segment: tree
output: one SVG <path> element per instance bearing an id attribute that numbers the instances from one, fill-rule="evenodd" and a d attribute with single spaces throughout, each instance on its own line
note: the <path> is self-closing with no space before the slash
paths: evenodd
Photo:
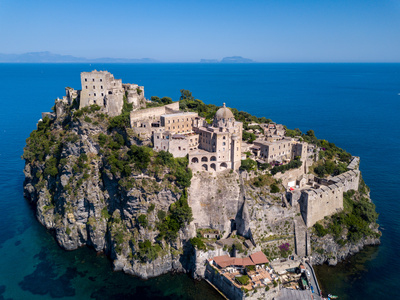
<path id="1" fill-rule="evenodd" d="M 169 97 L 163 97 L 162 99 L 161 97 L 161 102 L 164 104 L 169 104 L 173 103 L 172 99 Z"/>
<path id="2" fill-rule="evenodd" d="M 191 92 L 188 90 L 182 89 L 180 90 L 181 94 L 180 100 L 194 100 L 194 97 L 193 97 Z"/>

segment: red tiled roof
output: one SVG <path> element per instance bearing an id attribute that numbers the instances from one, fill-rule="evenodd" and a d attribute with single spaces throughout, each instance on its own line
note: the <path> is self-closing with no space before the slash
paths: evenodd
<path id="1" fill-rule="evenodd" d="M 243 266 L 254 265 L 254 262 L 249 258 L 251 257 L 246 257 L 242 259 L 242 262 Z"/>
<path id="2" fill-rule="evenodd" d="M 251 255 L 250 256 L 250 257 L 254 264 L 260 264 L 269 263 L 269 261 L 265 255 L 262 251 L 260 251 L 255 253 Z"/>
<path id="3" fill-rule="evenodd" d="M 226 267 L 226 262 L 231 259 L 228 255 L 224 255 L 222 256 L 217 256 L 213 258 L 214 262 L 222 268 Z"/>

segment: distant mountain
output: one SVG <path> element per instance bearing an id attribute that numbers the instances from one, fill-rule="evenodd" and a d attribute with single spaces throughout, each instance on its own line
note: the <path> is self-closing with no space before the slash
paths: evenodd
<path id="1" fill-rule="evenodd" d="M 252 59 L 244 58 L 240 56 L 233 56 L 231 57 L 224 57 L 221 61 L 221 63 L 253 63 L 254 61 Z"/>
<path id="2" fill-rule="evenodd" d="M 220 61 L 216 59 L 202 59 L 201 58 L 200 63 L 251 63 L 256 62 L 251 59 L 245 58 L 244 58 L 240 56 L 234 56 L 230 57 L 225 57 L 221 60 Z"/>
<path id="3" fill-rule="evenodd" d="M 0 54 L 0 63 L 153 63 L 159 61 L 149 58 L 136 59 L 114 58 L 108 58 L 110 57 L 90 59 L 82 57 L 76 57 L 69 55 L 64 55 L 56 54 L 46 51 L 42 52 L 33 52 L 21 54 Z"/>

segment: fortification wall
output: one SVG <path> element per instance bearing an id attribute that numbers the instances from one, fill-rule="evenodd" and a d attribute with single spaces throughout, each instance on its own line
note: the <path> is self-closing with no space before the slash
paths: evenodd
<path id="1" fill-rule="evenodd" d="M 174 103 L 159 107 L 150 108 L 134 111 L 132 111 L 130 115 L 131 123 L 132 124 L 137 121 L 149 119 L 156 120 L 160 120 L 161 115 L 168 113 L 172 111 L 176 111 L 179 110 L 179 102 L 174 102 Z"/>
<path id="2" fill-rule="evenodd" d="M 322 186 L 318 189 L 308 189 L 302 192 L 302 197 L 301 195 L 300 202 L 301 212 L 304 220 L 307 227 L 311 227 L 318 221 L 322 219 L 326 216 L 331 215 L 343 209 L 343 185 L 341 184 L 328 186 Z"/>
<path id="3" fill-rule="evenodd" d="M 245 294 L 238 288 L 228 279 L 221 274 L 215 269 L 207 263 L 206 269 L 205 272 L 205 278 L 218 288 L 228 299 L 237 300 L 241 300 L 245 299 Z"/>
<path id="4" fill-rule="evenodd" d="M 316 222 L 343 209 L 343 192 L 346 192 L 350 190 L 358 190 L 360 177 L 360 170 L 351 170 L 334 177 L 327 181 L 326 184 L 322 184 L 314 188 L 309 188 L 302 191 L 299 201 L 301 211 L 305 224 L 309 227 L 313 226 Z"/>

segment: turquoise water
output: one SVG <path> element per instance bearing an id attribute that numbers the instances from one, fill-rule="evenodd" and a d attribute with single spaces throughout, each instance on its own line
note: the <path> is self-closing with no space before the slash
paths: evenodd
<path id="1" fill-rule="evenodd" d="M 43 111 L 50 111 L 56 97 L 64 96 L 64 86 L 80 88 L 80 71 L 107 70 L 125 82 L 136 83 L 145 86 L 145 96 L 169 96 L 177 100 L 182 88 L 191 90 L 194 96 L 208 103 L 220 105 L 224 102 L 229 106 L 285 124 L 290 128 L 298 127 L 303 131 L 313 129 L 318 137 L 326 139 L 362 158 L 361 167 L 364 179 L 371 188 L 371 195 L 380 214 L 379 220 L 383 234 L 381 246 L 369 248 L 335 268 L 322 267 L 317 269 L 323 287 L 328 291 L 338 295 L 343 299 L 398 299 L 397 284 L 400 280 L 398 254 L 400 250 L 400 224 L 399 219 L 400 203 L 396 192 L 400 182 L 400 162 L 398 155 L 400 148 L 400 122 L 398 116 L 400 112 L 400 64 L 260 64 L 238 65 L 180 64 L 135 64 L 129 65 L 107 64 L 0 64 L 0 213 L 0 299 L 40 299 L 44 298 L 105 299 L 221 299 L 205 282 L 195 282 L 185 275 L 168 275 L 145 281 L 113 271 L 108 259 L 86 248 L 71 252 L 66 252 L 60 249 L 50 234 L 36 221 L 33 210 L 22 196 L 23 169 L 24 163 L 20 158 L 25 141 L 35 126 Z"/>

